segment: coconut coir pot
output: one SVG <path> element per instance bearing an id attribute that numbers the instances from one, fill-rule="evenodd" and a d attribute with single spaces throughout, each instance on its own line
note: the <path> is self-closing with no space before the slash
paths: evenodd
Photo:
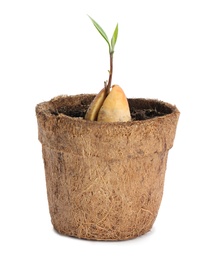
<path id="1" fill-rule="evenodd" d="M 140 99 L 128 99 L 133 120 L 129 122 L 106 123 L 94 121 L 87 121 L 82 118 L 95 95 L 82 95 L 72 96 L 59 96 L 48 102 L 44 102 L 37 105 L 36 110 L 38 125 L 39 139 L 42 144 L 49 208 L 53 226 L 59 233 L 80 238 L 96 240 L 124 240 L 140 236 L 150 230 L 156 218 L 162 198 L 168 151 L 173 145 L 179 114 L 178 109 L 170 104 L 156 100 Z"/>

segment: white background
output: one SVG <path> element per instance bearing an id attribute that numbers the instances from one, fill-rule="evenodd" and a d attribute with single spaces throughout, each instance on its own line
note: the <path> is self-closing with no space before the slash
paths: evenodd
<path id="1" fill-rule="evenodd" d="M 161 259 L 211 259 L 211 209 L 210 153 L 211 137 L 210 117 L 211 59 L 211 2 L 203 0 L 165 0 L 131 1 L 113 0 L 99 1 L 95 0 L 59 1 L 38 0 L 34 1 L 26 0 L 0 0 L 0 101 L 1 113 L 0 142 L 1 155 L 0 190 L 0 259 L 83 259 Z M 114 75 L 113 82 L 121 86 L 128 97 L 156 98 L 176 105 L 181 112 L 174 147 L 170 150 L 166 176 L 164 195 L 158 217 L 151 232 L 139 238 L 122 242 L 94 242 L 61 236 L 54 232 L 50 220 L 48 208 L 41 148 L 37 138 L 37 125 L 35 113 L 36 104 L 61 94 L 95 93 L 99 92 L 108 76 L 109 62 L 107 45 L 98 33 L 87 16 L 89 13 L 104 29 L 110 38 L 117 22 L 119 23 L 119 33 L 114 56 Z"/>

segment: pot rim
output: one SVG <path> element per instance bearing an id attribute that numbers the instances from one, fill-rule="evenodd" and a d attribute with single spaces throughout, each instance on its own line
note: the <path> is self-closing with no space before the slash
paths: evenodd
<path id="1" fill-rule="evenodd" d="M 36 109 L 36 113 L 37 115 L 41 114 L 47 118 L 52 117 L 67 119 L 67 120 L 75 122 L 79 122 L 83 124 L 94 125 L 112 125 L 127 126 L 131 125 L 144 124 L 152 122 L 156 120 L 160 120 L 164 118 L 172 117 L 175 114 L 180 114 L 180 112 L 176 106 L 177 105 L 171 105 L 173 104 L 158 99 L 144 98 L 127 98 L 130 106 L 132 101 L 133 102 L 137 102 L 138 101 L 143 103 L 144 102 L 157 104 L 161 105 L 161 106 L 171 110 L 170 112 L 163 114 L 165 115 L 156 116 L 152 118 L 141 120 L 133 120 L 125 122 L 103 122 L 86 120 L 82 117 L 75 117 L 61 113 L 56 114 L 55 111 L 60 107 L 59 104 L 62 103 L 62 99 L 64 102 L 68 99 L 81 99 L 82 97 L 92 99 L 90 98 L 95 98 L 96 94 L 78 94 L 74 95 L 60 95 L 55 97 L 48 101 L 40 102 L 42 103 L 37 104 Z"/>

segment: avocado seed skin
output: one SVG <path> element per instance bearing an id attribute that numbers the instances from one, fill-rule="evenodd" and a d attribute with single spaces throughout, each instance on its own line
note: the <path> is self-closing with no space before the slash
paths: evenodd
<path id="1" fill-rule="evenodd" d="M 86 120 L 95 121 L 97 120 L 98 115 L 100 108 L 101 108 L 106 97 L 106 90 L 104 87 L 96 96 L 90 105 L 86 113 L 85 118 Z"/>
<path id="2" fill-rule="evenodd" d="M 131 118 L 129 106 L 127 99 L 124 92 L 121 87 L 117 85 L 113 85 L 111 90 L 109 94 L 106 98 L 101 107 L 98 114 L 97 121 L 104 122 L 124 122 L 131 121 Z"/>

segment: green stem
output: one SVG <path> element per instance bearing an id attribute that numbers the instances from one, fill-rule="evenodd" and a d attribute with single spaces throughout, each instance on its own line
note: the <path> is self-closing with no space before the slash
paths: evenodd
<path id="1" fill-rule="evenodd" d="M 106 96 L 109 94 L 111 86 L 112 81 L 113 69 L 113 53 L 115 52 L 110 52 L 110 65 L 109 78 L 108 83 L 106 87 Z"/>

